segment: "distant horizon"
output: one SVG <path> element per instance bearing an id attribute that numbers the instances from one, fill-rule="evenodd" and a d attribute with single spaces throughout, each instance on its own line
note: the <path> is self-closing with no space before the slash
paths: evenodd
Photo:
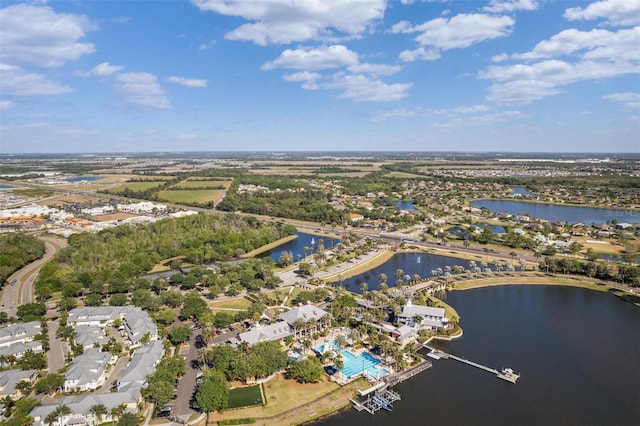
<path id="1" fill-rule="evenodd" d="M 274 157 L 290 155 L 300 155 L 309 156 L 314 155 L 325 156 L 338 155 L 343 156 L 350 155 L 363 156 L 367 155 L 384 156 L 401 156 L 422 155 L 441 156 L 452 155 L 466 157 L 489 156 L 504 156 L 506 161 L 510 156 L 528 158 L 538 158 L 546 156 L 557 156 L 587 158 L 591 156 L 607 158 L 611 156 L 640 157 L 640 152 L 580 152 L 560 151 L 556 152 L 520 151 L 425 151 L 409 150 L 405 151 L 373 150 L 282 150 L 275 151 L 243 150 L 171 150 L 169 151 L 112 151 L 78 152 L 4 153 L 0 152 L 0 157 L 39 156 L 69 156 L 92 157 L 112 156 L 179 155 L 212 154 L 231 155 L 235 154 L 244 156 L 253 154 Z"/>

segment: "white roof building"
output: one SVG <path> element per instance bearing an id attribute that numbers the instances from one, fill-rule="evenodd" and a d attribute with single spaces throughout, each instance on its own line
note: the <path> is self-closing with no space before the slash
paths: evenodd
<path id="1" fill-rule="evenodd" d="M 398 316 L 399 321 L 417 329 L 435 329 L 444 327 L 448 324 L 448 320 L 445 317 L 445 309 L 420 305 L 413 305 L 411 301 L 408 301 L 403 307 L 402 311 Z M 421 317 L 420 321 L 416 321 L 416 316 Z"/>
<path id="2" fill-rule="evenodd" d="M 22 395 L 20 391 L 16 389 L 16 385 L 22 381 L 33 383 L 38 376 L 38 372 L 35 370 L 7 370 L 5 371 L 0 371 L 0 398 L 9 397 L 14 400 L 20 398 Z"/>
<path id="3" fill-rule="evenodd" d="M 246 332 L 238 334 L 241 341 L 245 341 L 251 345 L 254 345 L 260 342 L 267 341 L 276 341 L 292 335 L 291 327 L 289 325 L 286 321 L 281 321 L 268 325 L 258 325 Z"/>
<path id="4" fill-rule="evenodd" d="M 147 382 L 148 376 L 152 374 L 161 360 L 165 352 L 164 346 L 162 342 L 156 340 L 136 350 L 118 383 L 118 390 L 120 391 L 133 385 L 144 386 Z"/>
<path id="5" fill-rule="evenodd" d="M 313 305 L 305 304 L 307 305 L 301 305 L 279 315 L 278 318 L 285 321 L 292 326 L 299 320 L 308 321 L 315 320 L 319 320 L 328 314 L 326 311 Z"/>

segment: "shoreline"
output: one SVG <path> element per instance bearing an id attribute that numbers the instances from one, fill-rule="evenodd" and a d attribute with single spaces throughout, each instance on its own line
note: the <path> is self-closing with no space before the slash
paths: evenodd
<path id="1" fill-rule="evenodd" d="M 250 258 L 271 250 L 290 241 L 295 240 L 298 236 L 295 234 L 284 237 L 273 242 L 262 246 L 244 254 L 239 257 L 244 258 Z"/>
<path id="2" fill-rule="evenodd" d="M 562 203 L 546 201 L 532 200 L 527 199 L 507 198 L 476 198 L 472 199 L 467 199 L 466 201 L 469 206 L 472 207 L 470 203 L 474 201 L 511 201 L 527 203 L 538 204 L 542 204 L 560 206 L 574 207 L 583 208 L 589 208 L 605 210 L 615 210 L 622 211 L 627 210 L 635 212 L 640 212 L 640 208 L 632 206 L 626 207 L 612 207 L 592 205 L 569 203 Z"/>
<path id="3" fill-rule="evenodd" d="M 385 263 L 394 256 L 396 252 L 388 249 L 382 249 L 380 252 L 375 254 L 369 258 L 360 262 L 355 263 L 351 268 L 344 269 L 344 271 L 329 274 L 321 278 L 323 280 L 328 283 L 339 282 L 338 277 L 341 273 L 344 279 L 350 278 L 370 270 Z M 331 267 L 337 266 L 335 265 Z"/>

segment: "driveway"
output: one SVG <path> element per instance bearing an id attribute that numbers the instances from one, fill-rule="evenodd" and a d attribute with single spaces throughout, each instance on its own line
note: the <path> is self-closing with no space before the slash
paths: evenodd
<path id="1" fill-rule="evenodd" d="M 201 334 L 201 330 L 196 330 L 189 341 L 189 350 L 186 356 L 187 370 L 185 374 L 179 382 L 177 389 L 177 395 L 175 405 L 172 414 L 172 416 L 187 420 L 189 416 L 196 412 L 190 408 L 190 402 L 195 388 L 197 376 L 200 371 L 199 368 L 193 368 L 194 362 L 197 358 L 198 350 L 195 343 L 197 336 Z"/>
<path id="2" fill-rule="evenodd" d="M 50 349 L 47 353 L 47 357 L 48 371 L 51 373 L 55 373 L 65 365 L 65 358 L 64 343 L 58 338 L 56 336 L 59 325 L 58 321 L 47 321 L 48 339 L 49 339 Z"/>

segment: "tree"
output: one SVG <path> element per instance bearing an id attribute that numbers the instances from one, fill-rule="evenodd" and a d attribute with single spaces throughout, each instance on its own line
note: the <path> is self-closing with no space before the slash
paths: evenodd
<path id="1" fill-rule="evenodd" d="M 128 412 L 124 412 L 120 417 L 117 423 L 118 426 L 136 426 L 139 424 L 139 420 L 135 414 Z"/>
<path id="2" fill-rule="evenodd" d="M 29 303 L 18 306 L 16 314 L 19 319 L 23 322 L 26 322 L 40 320 L 46 313 L 46 307 L 44 303 L 40 302 L 41 303 Z"/>
<path id="3" fill-rule="evenodd" d="M 186 326 L 177 327 L 172 329 L 167 336 L 169 340 L 172 344 L 176 346 L 187 341 L 192 336 L 193 332 L 190 327 Z"/>
<path id="4" fill-rule="evenodd" d="M 162 407 L 168 403 L 172 399 L 174 395 L 175 387 L 173 383 L 174 377 L 171 382 L 162 379 L 156 378 L 150 380 L 148 385 L 149 395 L 154 402 L 157 408 Z"/>
<path id="5" fill-rule="evenodd" d="M 90 412 L 97 418 L 97 424 L 98 424 L 102 423 L 103 417 L 104 416 L 108 413 L 107 407 L 103 404 L 95 404 L 90 408 Z"/>
<path id="6" fill-rule="evenodd" d="M 204 412 L 208 413 L 216 410 L 220 410 L 226 407 L 228 403 L 229 389 L 228 383 L 223 373 L 215 370 L 207 370 L 203 376 L 203 381 L 196 393 L 195 399 L 197 403 Z"/>
<path id="7" fill-rule="evenodd" d="M 52 373 L 47 375 L 41 379 L 37 382 L 34 388 L 37 394 L 49 393 L 57 390 L 61 388 L 64 384 L 65 378 L 61 375 Z"/>
<path id="8" fill-rule="evenodd" d="M 120 404 L 120 405 L 113 407 L 110 412 L 111 415 L 113 420 L 118 419 L 126 412 L 127 406 L 124 404 Z"/>
<path id="9" fill-rule="evenodd" d="M 54 412 L 59 420 L 59 421 L 62 426 L 62 417 L 66 415 L 71 413 L 71 410 L 69 406 L 63 404 L 57 407 Z"/>
<path id="10" fill-rule="evenodd" d="M 286 374 L 287 378 L 296 380 L 302 383 L 312 383 L 319 382 L 324 375 L 324 371 L 321 362 L 316 357 L 312 357 L 299 361 L 293 361 L 290 365 L 289 369 Z"/>

